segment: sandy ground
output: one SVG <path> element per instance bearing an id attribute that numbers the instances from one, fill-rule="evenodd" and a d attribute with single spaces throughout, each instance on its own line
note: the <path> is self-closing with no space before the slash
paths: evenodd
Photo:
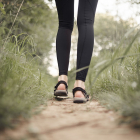
<path id="1" fill-rule="evenodd" d="M 71 98 L 60 101 L 55 100 L 50 100 L 47 107 L 39 114 L 34 116 L 26 122 L 21 123 L 15 130 L 6 130 L 0 134 L 0 140 L 140 140 L 140 131 L 131 129 L 129 126 L 125 125 L 118 125 L 118 120 L 119 116 L 115 113 L 106 109 L 103 107 L 96 101 L 87 102 L 86 104 L 74 104 L 72 98 Z"/>

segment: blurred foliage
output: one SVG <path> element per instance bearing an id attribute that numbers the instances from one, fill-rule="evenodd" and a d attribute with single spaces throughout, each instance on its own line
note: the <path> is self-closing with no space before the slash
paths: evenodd
<path id="1" fill-rule="evenodd" d="M 107 14 L 101 14 L 97 13 L 94 27 L 95 33 L 94 31 L 95 37 L 95 39 L 98 44 L 99 45 L 103 48 L 101 49 L 111 49 L 109 50 L 115 49 L 116 45 L 119 45 L 120 41 L 123 37 L 126 32 L 131 28 L 133 28 L 136 23 L 135 23 L 133 19 L 126 20 L 126 21 L 121 19 L 120 17 L 115 17 L 110 15 L 106 13 Z M 129 41 L 132 37 L 134 35 L 131 35 L 127 37 L 127 38 L 124 42 L 124 47 L 127 46 L 127 45 Z"/>
<path id="2" fill-rule="evenodd" d="M 15 35 L 17 36 L 18 35 L 22 33 L 24 33 L 24 35 L 20 35 L 18 39 L 19 40 L 24 38 L 26 32 L 26 35 L 32 35 L 32 36 L 34 40 L 34 46 L 36 49 L 35 53 L 40 56 L 47 56 L 50 50 L 55 39 L 57 27 L 57 16 L 55 12 L 49 8 L 49 6 L 43 1 L 45 0 L 25 0 L 22 6 L 15 23 L 11 33 L 10 32 L 10 36 Z M 5 15 L 2 11 L 0 14 L 0 33 L 1 39 L 7 38 L 6 37 L 11 27 L 16 15 L 22 1 L 23 0 L 2 0 L 1 5 L 2 3 L 3 4 L 3 8 L 2 5 L 1 6 L 3 10 L 4 10 L 6 14 Z"/>
<path id="3" fill-rule="evenodd" d="M 17 126 L 19 122 L 17 118 L 28 118 L 33 114 L 38 112 L 36 111 L 41 111 L 37 107 L 40 105 L 46 105 L 48 98 L 49 100 L 52 96 L 53 86 L 54 80 L 51 75 L 47 74 L 46 74 L 40 70 L 38 65 L 37 62 L 37 58 L 33 57 L 30 57 L 30 60 L 28 59 L 30 54 L 29 52 L 25 52 L 24 48 L 27 46 L 23 46 L 22 49 L 19 49 L 20 45 L 18 45 L 20 41 L 19 39 L 19 41 L 12 43 L 12 41 L 7 43 L 6 42 L 5 49 L 1 51 L 0 56 L 0 109 L 0 129 L 3 129 L 7 127 L 12 127 Z M 9 39 L 12 40 L 12 37 Z M 35 111 L 32 110 L 34 109 Z"/>
<path id="4" fill-rule="evenodd" d="M 132 7 L 133 5 L 136 13 L 136 15 L 138 15 L 139 17 L 140 13 L 140 7 L 139 9 L 140 5 L 140 0 L 116 0 L 117 2 L 122 3 L 130 3 Z"/>
<path id="5" fill-rule="evenodd" d="M 120 119 L 120 123 L 124 123 L 130 124 L 134 127 L 140 127 L 140 69 L 140 27 L 135 23 L 133 19 L 123 20 L 121 18 L 112 16 L 107 13 L 105 14 L 96 14 L 96 18 L 94 27 L 95 41 L 94 50 L 85 84 L 86 84 L 86 89 L 87 93 L 91 95 L 91 97 L 97 100 L 104 106 L 111 110 L 117 111 L 122 117 Z M 72 67 L 74 68 L 69 72 L 69 88 L 71 89 L 73 88 L 73 84 L 75 80 L 76 67 Z M 98 56 L 93 54 L 98 53 Z M 100 48 L 101 50 L 97 49 Z"/>
<path id="6" fill-rule="evenodd" d="M 138 0 L 126 0 L 132 4 L 140 4 L 140 1 Z"/>
<path id="7" fill-rule="evenodd" d="M 0 129 L 3 129 L 7 127 L 11 127 L 16 126 L 18 123 L 17 117 L 27 118 L 34 114 L 33 109 L 40 111 L 36 107 L 42 104 L 46 105 L 46 102 L 52 95 L 54 81 L 53 77 L 46 72 L 46 65 L 38 65 L 43 63 L 43 57 L 47 57 L 50 50 L 55 39 L 57 27 L 57 16 L 55 12 L 42 0 L 25 0 L 21 8 L 19 14 L 18 10 L 21 4 L 22 0 L 2 0 L 0 3 L 0 65 L 0 125 Z M 14 22 L 12 22 L 15 20 L 15 23 L 11 31 L 10 30 Z M 18 14 L 16 21 L 15 18 L 18 12 Z M 9 31 L 10 32 L 9 37 L 8 35 Z M 6 41 L 7 35 L 8 39 Z"/>
<path id="8" fill-rule="evenodd" d="M 88 91 L 92 96 L 94 98 L 100 101 L 101 104 L 112 110 L 118 111 L 122 117 L 120 122 L 130 123 L 134 128 L 140 127 L 140 70 L 140 39 L 139 41 L 140 35 L 140 26 L 132 26 L 131 21 L 124 21 L 122 20 L 118 21 L 114 21 L 115 18 L 106 16 L 106 21 L 105 19 L 105 14 L 103 18 L 105 22 L 101 22 L 99 26 L 98 17 L 95 27 L 96 28 L 100 26 L 101 30 L 100 34 L 101 34 L 104 43 L 100 44 L 103 46 L 101 51 L 99 52 L 98 56 L 94 56 L 92 59 L 87 78 L 86 86 Z M 110 41 L 113 44 L 111 48 L 109 45 Z M 110 25 L 107 21 L 110 20 Z M 104 38 L 106 42 L 108 43 L 104 42 Z M 98 32 L 94 34 L 98 34 Z M 98 35 L 97 38 L 98 41 Z M 96 35 L 95 38 L 96 40 Z"/>

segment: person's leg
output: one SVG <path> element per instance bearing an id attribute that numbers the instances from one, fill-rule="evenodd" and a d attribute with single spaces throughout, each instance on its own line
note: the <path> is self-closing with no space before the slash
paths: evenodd
<path id="1" fill-rule="evenodd" d="M 71 44 L 71 34 L 73 29 L 74 21 L 74 0 L 55 0 L 57 9 L 59 22 L 59 26 L 57 35 L 56 40 L 56 46 L 57 58 L 59 70 L 59 76 L 58 81 L 63 80 L 67 82 L 68 78 L 67 77 L 68 73 L 69 59 Z M 65 89 L 65 88 L 64 84 L 60 84 L 58 88 L 59 89 Z"/>
<path id="2" fill-rule="evenodd" d="M 98 1 L 99 0 L 79 0 L 78 15 L 77 19 L 77 23 L 79 34 L 78 42 L 77 53 L 77 65 L 76 69 L 79 69 L 90 65 L 91 58 L 92 56 L 94 41 L 94 31 L 93 27 L 94 23 L 95 13 Z M 85 89 L 85 87 L 84 82 L 85 82 L 88 70 L 88 68 L 85 69 L 80 71 L 76 73 L 76 80 L 74 86 L 75 87 L 79 86 Z M 80 91 L 77 91 L 75 94 L 76 97 L 83 97 L 83 96 Z"/>

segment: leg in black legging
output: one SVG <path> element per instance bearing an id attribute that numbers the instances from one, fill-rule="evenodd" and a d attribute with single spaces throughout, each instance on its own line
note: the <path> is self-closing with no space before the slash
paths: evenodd
<path id="1" fill-rule="evenodd" d="M 56 41 L 56 46 L 57 58 L 59 70 L 59 76 L 62 75 L 67 75 L 68 73 L 69 59 L 71 44 L 71 34 L 73 29 L 74 19 L 74 0 L 55 0 L 58 13 L 59 22 L 59 26 Z"/>
<path id="2" fill-rule="evenodd" d="M 89 66 L 92 55 L 94 42 L 94 33 L 93 28 L 95 13 L 98 0 L 79 0 L 78 16 L 77 21 L 78 28 L 79 34 L 77 52 L 77 69 L 84 68 L 82 67 Z M 59 69 L 59 75 L 67 75 L 69 63 L 69 57 L 71 45 L 71 34 L 73 29 L 74 17 L 74 0 L 55 0 L 57 8 L 59 20 L 59 27 L 56 41 L 56 45 L 57 57 Z M 86 76 L 88 71 L 88 67 L 87 69 L 81 70 L 82 71 L 76 73 L 76 80 L 81 80 L 85 82 Z"/>
<path id="3" fill-rule="evenodd" d="M 90 65 L 90 61 L 92 56 L 94 41 L 94 30 L 93 28 L 95 13 L 98 0 L 79 0 L 79 4 L 78 13 L 77 22 L 79 34 L 78 42 L 77 53 L 77 69 L 84 68 L 82 67 L 88 66 Z M 88 68 L 85 69 L 80 71 L 76 73 L 76 80 L 81 80 L 85 82 L 86 77 L 88 70 Z"/>

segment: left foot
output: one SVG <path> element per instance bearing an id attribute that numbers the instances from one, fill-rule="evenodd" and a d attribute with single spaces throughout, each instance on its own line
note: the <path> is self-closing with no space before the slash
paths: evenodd
<path id="1" fill-rule="evenodd" d="M 66 79 L 68 79 L 66 75 L 61 75 L 58 77 L 58 81 L 62 80 L 66 82 L 66 84 L 68 80 Z M 61 83 L 57 88 L 56 90 L 66 90 L 66 89 L 65 85 Z M 68 84 L 67 83 L 67 85 L 68 85 Z"/>

